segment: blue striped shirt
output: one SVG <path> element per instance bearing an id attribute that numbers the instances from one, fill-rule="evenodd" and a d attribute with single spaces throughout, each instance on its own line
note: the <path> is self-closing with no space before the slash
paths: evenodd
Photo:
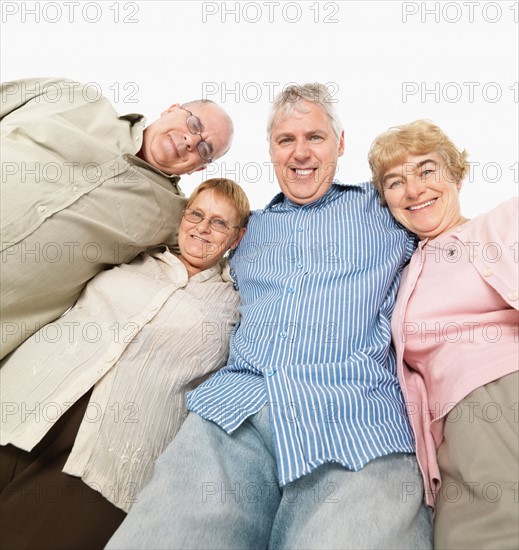
<path id="1" fill-rule="evenodd" d="M 328 193 L 316 202 L 302 206 L 295 205 L 279 193 L 264 210 L 253 212 L 246 234 L 231 261 L 232 269 L 241 293 L 241 319 L 232 333 L 228 365 L 188 395 L 188 407 L 232 434 L 248 416 L 259 411 L 265 403 L 269 404 L 280 485 L 289 483 L 327 462 L 336 462 L 352 470 L 358 470 L 371 460 L 394 452 L 414 452 L 413 438 L 396 374 L 395 353 L 390 344 L 390 323 L 402 267 L 414 251 L 414 239 L 394 221 L 388 209 L 380 206 L 377 193 L 370 183 L 346 185 L 335 182 Z"/>

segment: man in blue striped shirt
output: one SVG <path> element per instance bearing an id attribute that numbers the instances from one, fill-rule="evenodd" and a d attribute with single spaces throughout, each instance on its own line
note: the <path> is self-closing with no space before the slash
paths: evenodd
<path id="1" fill-rule="evenodd" d="M 370 184 L 342 184 L 334 180 L 338 157 L 344 153 L 344 134 L 327 88 L 319 84 L 287 87 L 275 100 L 268 128 L 271 156 L 281 191 L 265 209 L 252 214 L 246 234 L 230 264 L 241 295 L 241 318 L 232 335 L 229 364 L 188 396 L 189 415 L 178 436 L 157 462 L 153 478 L 108 548 L 371 548 L 431 548 L 431 517 L 423 502 L 423 485 L 414 454 L 413 439 L 397 379 L 394 352 L 390 345 L 390 321 L 402 268 L 414 249 L 414 239 L 395 222 Z"/>

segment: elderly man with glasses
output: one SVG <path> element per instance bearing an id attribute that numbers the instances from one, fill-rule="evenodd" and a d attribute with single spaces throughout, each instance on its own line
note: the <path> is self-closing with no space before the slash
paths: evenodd
<path id="1" fill-rule="evenodd" d="M 2 172 L 1 191 L 1 245 L 0 274 L 2 282 L 0 298 L 1 336 L 1 359 L 41 327 L 57 318 L 73 305 L 87 281 L 102 270 L 111 266 L 129 262 L 141 252 L 162 243 L 175 247 L 178 227 L 186 202 L 178 185 L 179 176 L 200 170 L 226 153 L 232 141 L 233 127 L 231 119 L 220 106 L 210 101 L 196 100 L 183 105 L 173 104 L 155 121 L 145 128 L 145 119 L 140 113 L 118 116 L 110 102 L 100 94 L 97 86 L 59 79 L 30 79 L 4 83 L 0 88 Z"/>

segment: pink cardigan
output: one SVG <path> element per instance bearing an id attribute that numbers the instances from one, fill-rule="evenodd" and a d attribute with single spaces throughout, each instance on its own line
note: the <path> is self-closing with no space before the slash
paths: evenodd
<path id="1" fill-rule="evenodd" d="M 436 454 L 443 437 L 443 425 L 446 414 L 462 399 L 475 389 L 519 369 L 519 355 L 517 351 L 518 329 L 516 312 L 511 312 L 515 323 L 505 328 L 514 330 L 506 334 L 505 342 L 499 342 L 499 353 L 503 352 L 506 346 L 507 357 L 516 357 L 517 360 L 496 362 L 482 361 L 475 366 L 473 356 L 464 362 L 464 350 L 468 355 L 467 343 L 456 344 L 455 362 L 461 368 L 454 370 L 452 352 L 450 359 L 442 349 L 434 359 L 434 364 L 427 364 L 428 355 L 420 368 L 434 369 L 434 380 L 449 394 L 440 396 L 443 406 L 439 409 L 440 403 L 430 403 L 427 385 L 421 374 L 407 365 L 403 359 L 406 337 L 406 312 L 410 298 L 423 269 L 423 249 L 426 241 L 422 241 L 404 271 L 397 300 L 392 318 L 392 333 L 397 356 L 397 369 L 416 443 L 416 454 L 424 480 L 425 502 L 432 507 L 441 484 L 441 479 Z M 477 301 L 478 289 L 485 284 L 490 285 L 513 310 L 518 310 L 519 294 L 518 288 L 519 280 L 519 202 L 516 197 L 499 205 L 495 209 L 457 227 L 450 234 L 451 240 L 465 249 L 469 264 L 477 271 L 478 277 L 470 277 L 463 289 L 463 294 L 470 293 Z M 411 296 L 415 305 L 416 301 L 444 300 L 446 315 L 458 314 L 463 317 L 464 305 L 456 300 L 456 287 L 448 294 L 436 293 L 432 296 L 424 293 Z M 481 330 L 471 333 L 471 345 L 486 345 Z M 442 279 L 441 283 L 449 282 Z"/>

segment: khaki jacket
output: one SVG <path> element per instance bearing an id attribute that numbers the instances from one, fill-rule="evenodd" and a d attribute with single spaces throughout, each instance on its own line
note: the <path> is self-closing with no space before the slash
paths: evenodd
<path id="1" fill-rule="evenodd" d="M 96 87 L 61 79 L 32 79 L 4 83 L 0 88 L 2 177 L 0 223 L 0 272 L 1 358 L 7 354 L 42 326 L 58 317 L 73 305 L 88 280 L 107 267 L 130 261 L 140 253 L 163 243 L 174 247 L 181 214 L 186 202 L 177 184 L 180 177 L 166 175 L 135 156 L 141 147 L 145 120 L 139 113 L 119 117 L 110 102 L 100 95 Z"/>

